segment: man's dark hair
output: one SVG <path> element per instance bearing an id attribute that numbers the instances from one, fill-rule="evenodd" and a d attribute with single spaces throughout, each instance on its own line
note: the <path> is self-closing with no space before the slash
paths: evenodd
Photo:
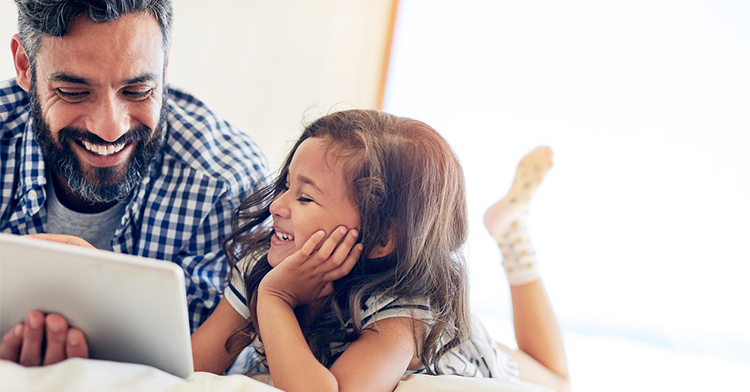
<path id="1" fill-rule="evenodd" d="M 42 35 L 61 37 L 65 34 L 73 19 L 82 14 L 86 14 L 91 20 L 98 23 L 111 22 L 126 14 L 146 12 L 154 16 L 161 27 L 165 52 L 168 48 L 171 36 L 172 18 L 172 9 L 171 0 L 15 0 L 18 10 L 18 22 L 19 36 L 32 66 L 35 66 L 35 59 L 39 49 Z"/>

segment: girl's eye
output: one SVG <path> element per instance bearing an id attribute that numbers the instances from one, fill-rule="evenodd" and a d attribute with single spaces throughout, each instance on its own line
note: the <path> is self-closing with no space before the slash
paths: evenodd
<path id="1" fill-rule="evenodd" d="M 67 91 L 60 88 L 56 88 L 55 91 L 57 95 L 64 99 L 68 101 L 79 101 L 88 96 L 89 92 L 85 91 L 81 91 L 69 90 Z"/>
<path id="2" fill-rule="evenodd" d="M 305 197 L 298 197 L 297 201 L 298 200 L 301 203 L 305 204 L 311 202 L 313 202 L 313 200 Z"/>

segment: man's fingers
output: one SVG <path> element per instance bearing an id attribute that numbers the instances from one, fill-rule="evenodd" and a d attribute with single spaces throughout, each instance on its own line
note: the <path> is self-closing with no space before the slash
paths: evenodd
<path id="1" fill-rule="evenodd" d="M 57 234 L 41 233 L 36 234 L 32 234 L 26 235 L 27 237 L 49 241 L 72 245 L 87 248 L 97 249 L 85 240 L 76 236 Z"/>
<path id="2" fill-rule="evenodd" d="M 359 259 L 363 249 L 363 244 L 357 244 L 349 253 L 349 254 L 341 265 L 329 272 L 324 276 L 324 280 L 329 281 L 334 281 L 339 279 L 349 274 Z"/>
<path id="3" fill-rule="evenodd" d="M 66 337 L 68 329 L 68 323 L 62 316 L 55 314 L 48 314 L 45 319 L 46 333 L 46 347 L 43 364 L 46 365 L 51 365 L 62 361 L 65 359 L 66 349 Z"/>
<path id="4" fill-rule="evenodd" d="M 315 255 L 316 261 L 315 265 L 319 265 L 325 262 L 334 252 L 339 244 L 341 240 L 345 236 L 347 232 L 347 228 L 343 226 L 339 226 L 339 227 L 335 229 L 318 250 Z M 343 260 L 343 257 L 340 259 Z"/>
<path id="5" fill-rule="evenodd" d="M 41 312 L 35 311 L 27 313 L 24 324 L 24 333 L 19 363 L 24 366 L 39 366 L 42 361 L 42 343 L 44 335 L 44 316 Z"/>
<path id="6" fill-rule="evenodd" d="M 327 273 L 339 267 L 351 252 L 357 240 L 358 232 L 356 229 L 351 229 L 348 233 L 337 247 L 331 256 L 323 263 L 319 267 L 319 271 L 323 273 Z"/>
<path id="7" fill-rule="evenodd" d="M 75 328 L 70 328 L 67 333 L 66 346 L 66 350 L 67 358 L 88 358 L 88 348 L 85 336 L 82 331 Z"/>
<path id="8" fill-rule="evenodd" d="M 7 360 L 18 363 L 23 340 L 24 324 L 22 323 L 18 323 L 9 331 L 4 335 L 0 344 L 0 359 Z"/>

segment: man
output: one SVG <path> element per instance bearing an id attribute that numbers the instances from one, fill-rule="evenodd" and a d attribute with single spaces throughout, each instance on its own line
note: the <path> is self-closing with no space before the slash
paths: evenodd
<path id="1" fill-rule="evenodd" d="M 79 236 L 100 249 L 172 261 L 183 268 L 186 275 L 190 323 L 193 330 L 203 322 L 218 303 L 228 268 L 221 243 L 231 229 L 231 215 L 241 198 L 263 186 L 268 163 L 252 139 L 212 113 L 204 104 L 189 94 L 166 86 L 172 12 L 170 0 L 103 0 L 83 2 L 72 0 L 15 0 L 19 10 L 19 33 L 12 38 L 11 46 L 17 78 L 0 83 L 0 232 L 17 234 L 54 233 Z M 50 364 L 71 356 L 85 356 L 85 338 L 80 330 L 70 329 L 62 316 L 29 312 L 26 319 L 3 337 L 0 356 L 27 365 Z"/>

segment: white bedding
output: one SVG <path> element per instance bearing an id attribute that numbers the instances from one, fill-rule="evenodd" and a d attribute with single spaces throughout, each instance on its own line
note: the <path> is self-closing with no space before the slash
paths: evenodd
<path id="1" fill-rule="evenodd" d="M 264 383 L 241 375 L 219 376 L 209 373 L 199 372 L 187 381 L 149 366 L 94 360 L 72 359 L 52 366 L 25 368 L 7 361 L 0 361 L 0 390 L 4 392 L 27 391 L 53 391 L 57 392 L 76 391 L 112 391 L 116 392 L 147 391 L 180 392 L 207 391 L 251 391 L 280 391 Z M 542 390 L 531 386 L 491 379 L 473 379 L 454 376 L 438 376 L 417 375 L 405 377 L 395 391 L 400 392 L 433 391 L 438 392 L 464 391 L 529 392 Z"/>

